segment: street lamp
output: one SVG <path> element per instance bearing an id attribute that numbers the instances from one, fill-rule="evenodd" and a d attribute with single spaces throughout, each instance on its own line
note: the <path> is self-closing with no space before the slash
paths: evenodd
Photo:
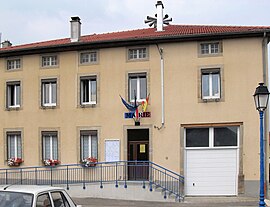
<path id="1" fill-rule="evenodd" d="M 260 198 L 259 207 L 265 207 L 264 196 L 265 198 L 264 191 L 264 146 L 263 137 L 264 133 L 263 128 L 263 118 L 265 109 L 267 108 L 269 96 L 269 92 L 267 87 L 263 85 L 265 84 L 263 83 L 259 83 L 259 86 L 257 87 L 253 96 L 254 96 L 254 100 L 255 102 L 256 108 L 259 112 L 260 118 Z"/>

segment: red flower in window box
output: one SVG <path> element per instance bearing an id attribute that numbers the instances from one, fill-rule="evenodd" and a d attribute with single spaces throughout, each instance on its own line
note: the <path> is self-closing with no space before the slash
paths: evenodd
<path id="1" fill-rule="evenodd" d="M 43 161 L 44 165 L 47 166 L 54 166 L 60 164 L 60 161 L 59 160 L 47 159 Z"/>
<path id="2" fill-rule="evenodd" d="M 90 157 L 85 159 L 84 160 L 83 158 L 82 163 L 84 167 L 92 167 L 96 166 L 97 160 L 95 157 Z"/>
<path id="3" fill-rule="evenodd" d="M 8 166 L 19 166 L 23 161 L 23 159 L 21 158 L 9 158 L 7 161 Z"/>

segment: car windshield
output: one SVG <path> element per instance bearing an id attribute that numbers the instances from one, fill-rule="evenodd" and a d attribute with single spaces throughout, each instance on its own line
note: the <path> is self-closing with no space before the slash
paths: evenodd
<path id="1" fill-rule="evenodd" d="M 0 191 L 0 207 L 30 207 L 32 206 L 33 198 L 33 194 L 24 193 L 16 192 Z"/>

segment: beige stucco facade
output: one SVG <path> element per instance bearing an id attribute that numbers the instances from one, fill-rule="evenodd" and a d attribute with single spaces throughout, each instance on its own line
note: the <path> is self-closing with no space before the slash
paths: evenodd
<path id="1" fill-rule="evenodd" d="M 156 45 L 142 45 L 148 48 L 149 56 L 147 60 L 139 61 L 127 61 L 127 47 L 98 48 L 98 64 L 83 65 L 79 64 L 79 51 L 56 52 L 59 58 L 58 66 L 53 68 L 42 68 L 40 62 L 41 54 L 21 55 L 22 65 L 20 70 L 6 71 L 6 58 L 0 58 L 0 116 L 0 168 L 7 168 L 7 146 L 6 131 L 22 131 L 22 156 L 24 161 L 21 166 L 42 166 L 42 146 L 41 131 L 57 131 L 59 160 L 63 164 L 80 163 L 80 130 L 98 130 L 98 161 L 105 161 L 105 140 L 112 139 L 120 140 L 120 160 L 128 160 L 127 129 L 133 129 L 144 128 L 149 129 L 149 159 L 158 164 L 183 175 L 185 171 L 185 160 L 184 131 L 186 127 L 198 126 L 237 125 L 240 130 L 239 143 L 238 178 L 238 193 L 244 193 L 244 181 L 251 182 L 259 180 L 259 117 L 254 105 L 253 94 L 259 82 L 263 82 L 263 61 L 262 44 L 263 38 L 238 38 L 234 39 L 219 39 L 222 43 L 222 53 L 215 56 L 199 56 L 198 47 L 199 41 L 192 41 L 168 43 L 162 43 L 158 45 L 164 52 L 164 90 L 165 124 L 162 129 L 158 129 L 161 125 L 161 90 L 160 55 Z M 151 94 L 147 111 L 151 112 L 151 118 L 142 118 L 139 126 L 134 126 L 134 120 L 124 118 L 124 114 L 127 110 L 122 103 L 119 94 L 128 101 L 128 73 L 147 72 L 147 92 Z M 221 74 L 221 99 L 216 101 L 202 101 L 201 96 L 201 68 L 220 68 Z M 97 79 L 97 104 L 90 107 L 80 107 L 80 77 L 95 75 Z M 57 107 L 41 108 L 41 81 L 45 78 L 57 79 Z M 7 81 L 21 81 L 21 107 L 16 110 L 6 110 L 6 85 Z"/>

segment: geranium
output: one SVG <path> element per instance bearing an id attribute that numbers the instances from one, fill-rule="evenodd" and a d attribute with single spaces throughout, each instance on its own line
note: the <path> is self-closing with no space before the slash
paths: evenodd
<path id="1" fill-rule="evenodd" d="M 23 162 L 22 158 L 9 158 L 7 161 L 8 166 L 18 166 Z"/>
<path id="2" fill-rule="evenodd" d="M 43 161 L 44 165 L 47 166 L 54 166 L 60 164 L 60 161 L 59 160 L 47 159 Z"/>
<path id="3" fill-rule="evenodd" d="M 95 157 L 88 157 L 90 158 L 83 159 L 82 162 L 83 166 L 88 167 L 92 166 L 96 166 L 97 160 Z"/>

